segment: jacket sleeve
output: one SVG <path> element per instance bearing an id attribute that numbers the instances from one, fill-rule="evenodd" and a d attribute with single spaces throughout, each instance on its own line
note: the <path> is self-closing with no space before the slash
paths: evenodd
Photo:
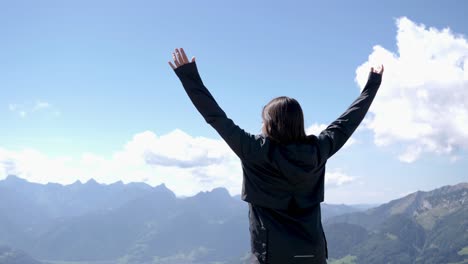
<path id="1" fill-rule="evenodd" d="M 374 72 L 370 72 L 368 80 L 360 95 L 349 107 L 346 111 L 319 134 L 318 139 L 319 148 L 320 150 L 321 162 L 325 162 L 329 158 L 335 154 L 346 142 L 357 128 L 365 116 L 374 98 L 381 83 L 382 75 Z"/>
<path id="2" fill-rule="evenodd" d="M 173 69 L 179 78 L 189 98 L 208 124 L 212 126 L 241 160 L 260 147 L 260 138 L 257 137 L 245 131 L 235 124 L 225 113 L 220 107 L 203 83 L 200 76 L 195 62 L 191 62 Z"/>

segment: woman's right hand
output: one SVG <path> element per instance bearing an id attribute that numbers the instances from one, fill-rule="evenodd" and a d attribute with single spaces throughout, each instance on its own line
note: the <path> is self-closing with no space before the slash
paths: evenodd
<path id="1" fill-rule="evenodd" d="M 375 70 L 372 66 L 371 68 L 371 72 L 377 73 L 378 74 L 383 75 L 384 69 L 383 63 L 380 68 L 380 70 Z"/>
<path id="2" fill-rule="evenodd" d="M 180 48 L 180 50 L 176 48 L 175 50 L 176 51 L 172 53 L 173 59 L 176 66 L 173 65 L 170 61 L 168 62 L 172 69 L 175 70 L 176 68 L 188 63 L 189 63 L 188 59 L 183 48 Z M 191 62 L 195 62 L 195 57 L 192 57 L 192 58 Z"/>

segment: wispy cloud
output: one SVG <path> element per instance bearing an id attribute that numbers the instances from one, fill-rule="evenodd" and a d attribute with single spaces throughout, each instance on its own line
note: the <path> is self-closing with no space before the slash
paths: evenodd
<path id="1" fill-rule="evenodd" d="M 416 161 L 424 153 L 444 154 L 452 157 L 451 160 L 456 160 L 457 151 L 468 149 L 468 43 L 465 37 L 453 33 L 448 28 L 440 30 L 415 23 L 407 18 L 398 18 L 396 22 L 398 30 L 396 35 L 398 51 L 394 53 L 380 46 L 375 46 L 367 61 L 356 69 L 356 81 L 362 89 L 367 79 L 369 68 L 376 65 L 385 64 L 385 71 L 381 87 L 370 110 L 371 115 L 365 122 L 367 128 L 374 132 L 374 141 L 377 146 L 406 146 L 397 157 L 402 161 L 409 163 Z"/>
<path id="2" fill-rule="evenodd" d="M 41 101 L 37 101 L 32 109 L 32 111 L 38 111 L 38 110 L 50 108 L 52 106 L 47 102 Z"/>
<path id="3" fill-rule="evenodd" d="M 37 102 L 31 103 L 12 103 L 8 104 L 8 110 L 11 112 L 16 114 L 22 118 L 24 118 L 31 115 L 36 112 L 47 111 L 47 113 L 54 114 L 52 115 L 56 116 L 60 115 L 60 111 L 55 107 L 51 104 L 47 102 L 39 100 L 35 101 Z"/>
<path id="4" fill-rule="evenodd" d="M 19 104 L 9 104 L 8 107 L 9 111 L 13 112 L 14 113 L 19 114 L 17 115 L 23 118 L 27 116 L 27 112 L 25 111 L 23 106 Z"/>
<path id="5" fill-rule="evenodd" d="M 18 107 L 18 105 L 16 104 L 9 104 L 8 107 L 9 110 L 12 111 L 16 111 L 16 110 Z"/>

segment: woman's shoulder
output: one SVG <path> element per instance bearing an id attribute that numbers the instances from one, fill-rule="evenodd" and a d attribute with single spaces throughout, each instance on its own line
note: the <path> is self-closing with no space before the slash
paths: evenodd
<path id="1" fill-rule="evenodd" d="M 258 150 L 247 158 L 246 161 L 267 161 L 276 163 L 278 158 L 288 156 L 290 160 L 292 157 L 296 157 L 305 155 L 304 159 L 309 159 L 314 156 L 314 153 L 316 153 L 317 147 L 317 137 L 314 135 L 310 135 L 306 137 L 303 141 L 299 142 L 284 144 L 278 142 L 264 134 L 262 133 L 254 135 L 256 142 L 260 146 Z"/>
<path id="2" fill-rule="evenodd" d="M 284 144 L 281 143 L 274 140 L 270 138 L 266 135 L 262 133 L 254 135 L 253 135 L 255 140 L 260 146 L 259 152 L 265 151 L 270 152 L 268 151 L 273 151 L 275 149 L 296 149 L 302 151 L 305 149 L 314 149 L 318 140 L 316 136 L 314 135 L 307 135 L 305 139 L 303 141 L 299 142 Z"/>
<path id="3" fill-rule="evenodd" d="M 306 141 L 309 143 L 315 144 L 316 142 L 317 144 L 318 137 L 312 134 L 311 135 L 307 135 L 306 137 Z"/>
<path id="4" fill-rule="evenodd" d="M 282 145 L 281 144 L 271 139 L 266 135 L 262 133 L 261 133 L 254 135 L 254 137 L 257 140 L 261 140 L 263 143 L 270 142 L 274 143 L 278 145 Z M 314 135 L 312 134 L 306 136 L 303 142 L 299 142 L 298 144 L 307 144 L 316 143 L 318 138 Z"/>

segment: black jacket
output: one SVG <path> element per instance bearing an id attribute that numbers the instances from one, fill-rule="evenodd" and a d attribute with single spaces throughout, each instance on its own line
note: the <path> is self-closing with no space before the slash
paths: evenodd
<path id="1" fill-rule="evenodd" d="M 195 62 L 191 62 L 178 67 L 174 70 L 191 100 L 208 124 L 212 126 L 241 160 L 243 175 L 242 199 L 249 203 L 249 216 L 251 240 L 251 249 L 255 263 L 326 263 L 328 252 L 325 235 L 322 228 L 320 204 L 324 199 L 324 185 L 325 165 L 328 159 L 343 146 L 364 118 L 376 94 L 381 82 L 381 75 L 371 72 L 367 83 L 360 95 L 343 114 L 317 136 L 311 135 L 307 136 L 308 142 L 304 143 L 283 145 L 277 144 L 263 134 L 253 135 L 243 130 L 232 121 L 219 106 L 202 81 Z"/>

